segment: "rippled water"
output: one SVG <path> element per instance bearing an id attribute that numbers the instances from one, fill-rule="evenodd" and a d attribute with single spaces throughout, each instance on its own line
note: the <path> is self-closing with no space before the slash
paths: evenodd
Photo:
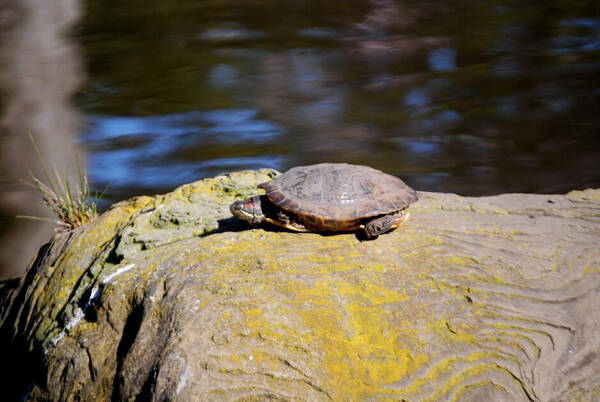
<path id="1" fill-rule="evenodd" d="M 600 119 L 600 8 L 597 2 L 557 2 L 441 1 L 422 3 L 383 0 L 344 2 L 209 2 L 183 1 L 172 3 L 125 2 L 107 7 L 90 6 L 78 34 L 87 61 L 88 81 L 77 102 L 88 118 L 80 139 L 89 152 L 90 172 L 98 187 L 110 183 L 109 197 L 115 199 L 142 192 L 159 192 L 196 179 L 231 170 L 270 167 L 283 170 L 295 165 L 327 161 L 367 164 L 399 176 L 418 189 L 477 195 L 510 192 L 560 192 L 600 184 Z"/>

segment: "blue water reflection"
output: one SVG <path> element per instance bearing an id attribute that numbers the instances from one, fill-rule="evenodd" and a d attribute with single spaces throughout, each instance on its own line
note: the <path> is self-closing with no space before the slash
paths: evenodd
<path id="1" fill-rule="evenodd" d="M 162 116 L 134 117 L 110 116 L 89 116 L 86 133 L 81 140 L 91 152 L 88 164 L 89 174 L 93 181 L 100 184 L 110 183 L 113 187 L 150 188 L 163 189 L 211 175 L 232 170 L 265 167 L 281 169 L 284 164 L 284 156 L 278 155 L 219 157 L 210 151 L 210 147 L 226 147 L 232 144 L 246 144 L 250 146 L 258 146 L 275 140 L 282 134 L 282 130 L 275 124 L 261 118 L 256 110 L 244 109 L 223 109 L 203 112 L 198 111 Z M 196 155 L 202 155 L 202 149 L 207 149 L 205 159 L 196 156 L 191 160 L 184 155 L 190 149 L 196 149 Z"/>
<path id="2" fill-rule="evenodd" d="M 327 40 L 331 40 L 340 37 L 341 34 L 331 29 L 315 27 L 303 29 L 298 30 L 298 34 L 303 37 L 316 39 Z"/>
<path id="3" fill-rule="evenodd" d="M 428 104 L 430 101 L 429 91 L 424 88 L 415 88 L 408 93 L 405 98 L 404 103 L 407 106 L 418 107 L 422 107 Z"/>
<path id="4" fill-rule="evenodd" d="M 582 51 L 589 52 L 600 50 L 600 19 L 584 18 L 574 18 L 561 21 L 561 27 L 577 29 L 582 28 L 588 31 L 583 35 L 577 35 L 573 32 L 567 31 L 558 36 L 554 40 L 555 52 L 564 54 L 577 53 Z"/>
<path id="5" fill-rule="evenodd" d="M 254 169 L 265 167 L 281 170 L 285 163 L 284 157 L 276 155 L 266 155 L 258 157 L 247 157 L 219 158 L 196 162 L 180 163 L 171 162 L 167 165 L 160 159 L 149 159 L 144 157 L 145 153 L 140 149 L 121 149 L 121 150 L 97 152 L 92 155 L 88 163 L 90 177 L 97 183 L 105 184 L 114 189 L 125 186 L 135 189 L 152 189 L 163 190 L 170 189 L 178 185 L 198 180 L 203 177 L 207 177 L 227 172 L 245 169 Z"/>
<path id="6" fill-rule="evenodd" d="M 429 66 L 432 71 L 445 71 L 452 70 L 456 68 L 456 52 L 454 49 L 446 48 L 438 48 L 440 49 L 435 49 L 430 52 L 428 58 L 428 62 Z"/>
<path id="7" fill-rule="evenodd" d="M 414 154 L 420 154 L 424 155 L 433 154 L 441 151 L 440 145 L 434 143 L 422 141 L 418 141 L 405 141 L 401 144 L 408 149 L 408 151 Z"/>

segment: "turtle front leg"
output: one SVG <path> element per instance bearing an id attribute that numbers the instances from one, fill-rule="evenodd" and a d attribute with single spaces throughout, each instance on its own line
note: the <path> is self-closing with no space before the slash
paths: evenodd
<path id="1" fill-rule="evenodd" d="M 364 232 L 367 239 L 373 239 L 397 227 L 406 221 L 409 217 L 409 212 L 405 210 L 394 213 L 378 217 L 371 220 L 364 224 Z"/>

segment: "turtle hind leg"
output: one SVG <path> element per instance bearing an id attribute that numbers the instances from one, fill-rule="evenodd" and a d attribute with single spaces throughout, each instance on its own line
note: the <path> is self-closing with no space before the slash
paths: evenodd
<path id="1" fill-rule="evenodd" d="M 403 223 L 407 220 L 409 216 L 409 212 L 405 211 L 400 211 L 393 214 L 385 215 L 372 219 L 364 224 L 364 233 L 367 239 L 373 239 L 397 227 Z"/>

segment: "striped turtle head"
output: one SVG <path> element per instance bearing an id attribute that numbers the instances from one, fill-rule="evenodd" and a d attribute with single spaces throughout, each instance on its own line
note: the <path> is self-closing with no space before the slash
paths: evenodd
<path id="1" fill-rule="evenodd" d="M 230 205 L 230 210 L 233 215 L 234 216 L 251 224 L 259 224 L 265 221 L 265 217 L 261 205 L 261 196 L 253 196 L 249 198 L 241 201 L 236 201 Z"/>

